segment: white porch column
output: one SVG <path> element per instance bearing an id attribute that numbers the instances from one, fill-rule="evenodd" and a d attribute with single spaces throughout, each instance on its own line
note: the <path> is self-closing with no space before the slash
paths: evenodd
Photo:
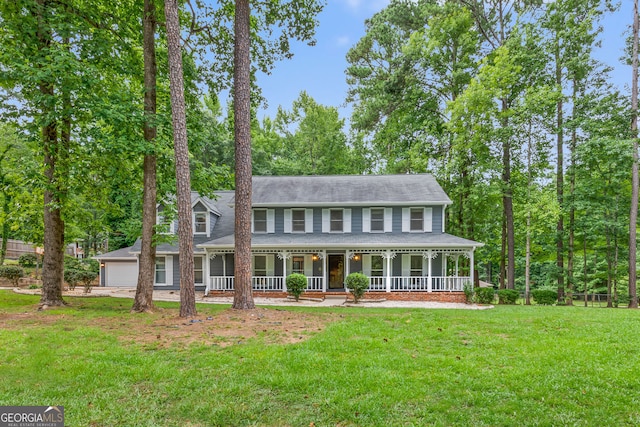
<path id="1" fill-rule="evenodd" d="M 350 265 L 352 257 L 355 255 L 352 251 L 348 250 L 346 250 L 345 269 L 344 276 L 346 281 L 346 277 L 350 274 Z"/>
<path id="2" fill-rule="evenodd" d="M 286 251 L 282 251 L 277 254 L 278 258 L 282 260 L 283 266 L 283 291 L 286 292 L 287 290 L 286 284 L 287 270 L 286 266 L 287 262 L 287 261 L 290 257 L 290 254 Z"/>
<path id="3" fill-rule="evenodd" d="M 205 255 L 203 261 L 204 265 L 203 266 L 203 279 L 205 282 L 205 288 L 204 295 L 206 296 L 210 290 L 210 285 L 211 281 L 210 274 L 210 262 L 208 250 L 205 247 Z"/>
<path id="4" fill-rule="evenodd" d="M 391 260 L 396 257 L 396 253 L 389 250 L 388 250 L 384 252 L 380 255 L 386 260 L 386 292 L 391 292 L 391 277 L 392 265 Z"/>
<path id="5" fill-rule="evenodd" d="M 459 254 L 455 254 L 457 255 L 454 255 L 455 263 L 455 276 L 458 277 L 459 275 Z"/>
<path id="6" fill-rule="evenodd" d="M 427 292 L 432 292 L 432 259 L 434 258 L 433 251 L 429 250 L 423 253 L 423 257 L 426 257 L 428 261 L 428 270 L 427 272 L 428 274 L 427 279 L 428 277 L 427 288 Z"/>
<path id="7" fill-rule="evenodd" d="M 322 257 L 323 265 L 323 277 L 322 281 L 323 285 L 322 292 L 327 292 L 328 273 L 327 269 L 328 265 L 326 250 L 323 250 L 321 254 L 319 255 Z"/>
<path id="8" fill-rule="evenodd" d="M 474 287 L 475 282 L 474 277 L 474 254 L 475 248 L 472 248 L 469 252 L 470 273 L 471 283 L 471 289 L 475 288 Z"/>

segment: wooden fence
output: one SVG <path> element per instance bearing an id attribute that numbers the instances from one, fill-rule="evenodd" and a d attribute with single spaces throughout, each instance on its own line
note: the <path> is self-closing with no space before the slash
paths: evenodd
<path id="1" fill-rule="evenodd" d="M 35 246 L 22 241 L 9 239 L 7 241 L 7 246 L 6 259 L 18 259 L 22 254 L 27 253 L 36 253 Z M 3 241 L 0 239 L 0 243 Z"/>

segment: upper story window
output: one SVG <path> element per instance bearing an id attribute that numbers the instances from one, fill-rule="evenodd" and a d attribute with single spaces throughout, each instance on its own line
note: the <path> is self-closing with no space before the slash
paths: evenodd
<path id="1" fill-rule="evenodd" d="M 370 212 L 370 232 L 384 232 L 384 224 L 385 226 L 384 216 L 385 212 L 383 208 L 372 208 Z"/>
<path id="2" fill-rule="evenodd" d="M 306 216 L 306 209 L 294 209 L 291 211 L 292 219 L 292 232 L 305 232 L 306 230 L 305 222 Z"/>
<path id="3" fill-rule="evenodd" d="M 267 233 L 267 209 L 257 209 L 253 211 L 253 217 L 254 233 Z"/>
<path id="4" fill-rule="evenodd" d="M 432 208 L 416 207 L 412 208 L 403 208 L 402 213 L 402 232 L 432 232 Z"/>
<path id="5" fill-rule="evenodd" d="M 343 232 L 343 213 L 342 209 L 331 209 L 330 212 L 330 232 Z"/>
<path id="6" fill-rule="evenodd" d="M 410 231 L 424 231 L 424 208 L 411 208 L 410 213 Z"/>
<path id="7" fill-rule="evenodd" d="M 322 209 L 322 233 L 351 233 L 351 209 Z"/>
<path id="8" fill-rule="evenodd" d="M 272 209 L 253 209 L 252 214 L 252 233 L 274 233 L 275 229 L 274 210 Z"/>
<path id="9" fill-rule="evenodd" d="M 195 234 L 206 234 L 207 232 L 207 213 L 205 212 L 195 212 L 194 215 L 194 230 Z"/>

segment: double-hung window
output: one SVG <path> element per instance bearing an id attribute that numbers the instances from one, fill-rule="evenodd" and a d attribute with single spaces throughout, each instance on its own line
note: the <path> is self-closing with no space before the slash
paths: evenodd
<path id="1" fill-rule="evenodd" d="M 305 221 L 306 217 L 306 209 L 291 209 L 292 232 L 297 233 L 304 233 L 306 230 L 306 225 Z"/>
<path id="2" fill-rule="evenodd" d="M 410 260 L 410 276 L 413 277 L 421 277 L 423 274 L 423 257 L 420 255 L 411 255 Z"/>
<path id="3" fill-rule="evenodd" d="M 155 264 L 155 284 L 167 284 L 166 265 L 166 257 L 156 257 Z"/>
<path id="4" fill-rule="evenodd" d="M 266 255 L 255 255 L 254 258 L 254 268 L 253 275 L 257 277 L 263 277 L 267 276 L 267 259 Z"/>
<path id="5" fill-rule="evenodd" d="M 330 232 L 343 232 L 343 209 L 330 209 Z"/>
<path id="6" fill-rule="evenodd" d="M 253 217 L 254 233 L 267 233 L 267 209 L 255 209 L 253 212 Z"/>
<path id="7" fill-rule="evenodd" d="M 293 256 L 292 259 L 292 273 L 305 274 L 304 261 L 305 257 L 303 256 Z"/>
<path id="8" fill-rule="evenodd" d="M 203 258 L 204 257 L 197 256 L 195 257 L 194 258 L 194 280 L 195 284 L 203 284 L 204 282 Z"/>
<path id="9" fill-rule="evenodd" d="M 370 232 L 385 232 L 385 212 L 384 208 L 372 208 L 370 211 Z"/>
<path id="10" fill-rule="evenodd" d="M 206 234 L 207 232 L 207 213 L 205 212 L 195 212 L 194 215 L 194 230 L 195 234 Z"/>
<path id="11" fill-rule="evenodd" d="M 424 208 L 411 208 L 410 213 L 410 231 L 424 231 Z"/>

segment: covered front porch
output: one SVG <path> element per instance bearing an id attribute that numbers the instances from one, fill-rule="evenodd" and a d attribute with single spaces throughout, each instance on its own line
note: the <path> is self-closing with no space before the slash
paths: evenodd
<path id="1" fill-rule="evenodd" d="M 466 286 L 473 286 L 474 248 L 457 248 L 373 249 L 357 248 L 340 250 L 291 248 L 286 250 L 263 249 L 253 250 L 252 285 L 255 293 L 286 293 L 286 277 L 292 273 L 301 273 L 307 277 L 306 293 L 315 294 L 346 293 L 345 279 L 351 272 L 361 272 L 370 278 L 368 293 L 423 293 L 462 292 Z M 216 293 L 234 290 L 234 259 L 232 250 L 214 251 L 208 250 L 206 293 Z"/>

